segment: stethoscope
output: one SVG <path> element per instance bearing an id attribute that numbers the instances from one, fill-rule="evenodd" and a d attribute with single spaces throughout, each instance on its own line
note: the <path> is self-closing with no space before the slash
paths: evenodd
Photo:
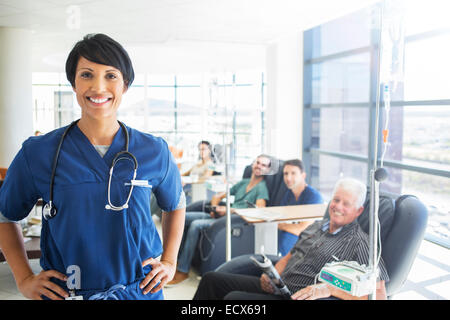
<path id="1" fill-rule="evenodd" d="M 118 161 L 126 159 L 133 162 L 134 166 L 134 170 L 133 177 L 132 181 L 135 181 L 136 176 L 137 172 L 138 164 L 137 160 L 133 154 L 128 151 L 129 143 L 129 135 L 127 130 L 125 126 L 122 122 L 118 121 L 125 135 L 126 141 L 125 146 L 125 150 L 119 152 L 114 156 L 109 172 L 109 178 L 107 190 L 107 194 L 108 202 L 105 206 L 105 209 L 109 210 L 118 211 L 128 208 L 128 203 L 130 199 L 134 186 L 132 182 L 125 204 L 120 206 L 116 206 L 111 203 L 110 197 L 110 193 L 111 183 L 114 167 Z M 73 127 L 78 123 L 79 119 L 71 123 L 66 129 L 63 133 L 60 140 L 54 157 L 51 178 L 50 182 L 50 186 L 49 201 L 44 205 L 43 210 L 43 217 L 47 220 L 54 218 L 57 214 L 57 209 L 53 202 L 53 188 L 56 170 L 59 156 L 62 145 L 66 136 L 72 127 Z M 128 156 L 130 157 L 123 157 Z"/>

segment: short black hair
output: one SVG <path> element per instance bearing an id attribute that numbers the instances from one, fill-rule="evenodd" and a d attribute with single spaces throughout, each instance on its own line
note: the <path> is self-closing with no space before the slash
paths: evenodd
<path id="1" fill-rule="evenodd" d="M 76 70 L 80 56 L 92 62 L 104 65 L 112 66 L 121 71 L 126 87 L 130 87 L 134 79 L 134 72 L 131 60 L 128 54 L 121 44 L 104 34 L 99 33 L 95 34 L 88 34 L 81 40 L 75 44 L 67 59 L 65 68 L 68 81 L 71 83 L 72 87 L 75 87 L 75 78 Z"/>
<path id="2" fill-rule="evenodd" d="M 291 159 L 293 160 L 288 160 L 284 162 L 283 168 L 283 170 L 286 165 L 297 166 L 300 170 L 300 172 L 304 172 L 304 166 L 301 160 L 297 159 Z"/>
<path id="3" fill-rule="evenodd" d="M 205 144 L 206 146 L 210 147 L 211 150 L 211 146 L 212 147 L 210 142 L 205 140 L 201 140 L 198 144 L 199 147 L 201 144 Z"/>

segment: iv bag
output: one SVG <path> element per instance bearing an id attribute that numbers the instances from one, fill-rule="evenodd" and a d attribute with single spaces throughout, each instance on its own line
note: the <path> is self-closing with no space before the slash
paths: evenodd
<path id="1" fill-rule="evenodd" d="M 405 9 L 404 1 L 400 0 L 396 0 L 392 1 L 385 1 L 384 4 L 382 19 L 381 40 L 381 48 L 380 83 L 391 83 L 394 90 L 395 91 L 397 84 L 403 82 L 404 76 L 404 57 L 405 35 L 404 13 Z"/>

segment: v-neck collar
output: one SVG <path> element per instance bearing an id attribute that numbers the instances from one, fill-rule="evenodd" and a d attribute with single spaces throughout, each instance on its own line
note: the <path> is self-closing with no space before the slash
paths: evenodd
<path id="1" fill-rule="evenodd" d="M 123 132 L 122 126 L 119 126 L 119 129 L 115 135 L 111 144 L 106 153 L 102 158 L 90 141 L 80 129 L 76 124 L 72 129 L 70 133 L 73 138 L 73 142 L 78 148 L 81 154 L 84 158 L 88 164 L 90 168 L 98 173 L 102 180 L 108 179 L 107 178 L 104 173 L 108 174 L 112 161 L 115 155 L 119 152 L 125 149 L 125 142 L 126 140 L 125 135 Z"/>

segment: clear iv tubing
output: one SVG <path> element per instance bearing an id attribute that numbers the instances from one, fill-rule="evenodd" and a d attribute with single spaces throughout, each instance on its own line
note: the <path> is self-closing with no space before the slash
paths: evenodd
<path id="1" fill-rule="evenodd" d="M 383 138 L 384 147 L 380 160 L 380 167 L 383 167 L 384 159 L 387 150 L 388 142 L 387 144 L 388 132 L 389 121 L 390 109 L 390 89 L 388 84 L 384 85 L 383 95 L 385 114 L 386 118 L 383 133 L 384 131 Z M 378 243 L 382 244 L 381 243 L 381 227 L 379 219 L 378 218 L 376 222 L 378 225 L 378 229 L 377 227 L 378 235 L 377 233 L 378 239 Z M 378 266 L 381 258 L 381 251 L 382 249 L 381 244 L 379 247 L 377 260 L 377 264 Z"/>
<path id="2" fill-rule="evenodd" d="M 390 108 L 390 93 L 389 91 L 390 89 L 388 84 L 385 84 L 384 87 L 383 95 L 385 114 L 386 118 L 383 132 L 387 135 L 383 137 L 384 147 L 381 157 L 380 162 L 380 167 L 383 167 L 384 158 L 386 153 L 388 144 L 387 141 L 388 128 L 389 124 Z"/>

